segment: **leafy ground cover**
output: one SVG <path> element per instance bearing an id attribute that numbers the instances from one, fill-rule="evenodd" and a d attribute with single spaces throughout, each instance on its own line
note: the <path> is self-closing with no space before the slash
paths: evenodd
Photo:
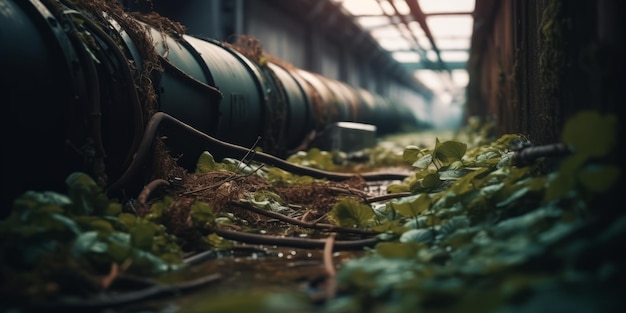
<path id="1" fill-rule="evenodd" d="M 619 161 L 615 156 L 617 118 L 586 111 L 568 121 L 559 144 L 535 147 L 524 136 L 513 134 L 492 138 L 489 126 L 475 122 L 456 133 L 418 133 L 384 138 L 377 147 L 353 155 L 314 149 L 291 156 L 287 162 L 314 170 L 315 176 L 295 174 L 283 168 L 255 161 L 254 151 L 241 160 L 227 158 L 217 162 L 208 150 L 199 157 L 196 172 L 190 173 L 170 164 L 166 177 L 153 180 L 137 197 L 124 201 L 109 198 L 93 179 L 82 173 L 72 173 L 67 179 L 68 192 L 30 191 L 15 200 L 11 214 L 0 222 L 0 291 L 6 312 L 50 310 L 105 312 L 549 312 L 614 312 L 619 307 L 625 260 L 621 250 L 626 234 L 626 219 L 615 200 L 622 187 Z"/>

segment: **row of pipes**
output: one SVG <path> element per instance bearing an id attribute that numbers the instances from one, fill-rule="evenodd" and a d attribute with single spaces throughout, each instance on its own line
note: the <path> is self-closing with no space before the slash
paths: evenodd
<path id="1" fill-rule="evenodd" d="M 4 109 L 9 113 L 3 125 L 5 145 L 3 165 L 3 201 L 7 206 L 15 197 L 29 189 L 64 190 L 64 180 L 71 171 L 84 171 L 95 176 L 104 187 L 117 183 L 129 169 L 145 139 L 151 116 L 158 112 L 165 113 L 197 131 L 234 145 L 261 148 L 264 152 L 283 158 L 296 151 L 304 149 L 332 123 L 343 121 L 359 122 L 374 125 L 380 135 L 400 131 L 405 125 L 414 126 L 417 122 L 413 112 L 365 89 L 352 87 L 340 81 L 294 67 L 263 55 L 254 55 L 235 45 L 181 33 L 177 23 L 152 15 L 142 16 L 125 11 L 114 1 L 5 0 L 0 3 L 0 58 Z M 192 167 L 204 147 L 178 130 L 163 131 L 162 137 L 184 166 Z"/>

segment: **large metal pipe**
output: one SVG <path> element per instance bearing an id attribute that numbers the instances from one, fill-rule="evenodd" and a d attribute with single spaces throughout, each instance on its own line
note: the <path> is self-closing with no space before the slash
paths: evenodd
<path id="1" fill-rule="evenodd" d="M 306 147 L 313 137 L 331 123 L 341 121 L 363 122 L 377 126 L 381 134 L 399 131 L 400 122 L 415 124 L 416 119 L 408 108 L 395 106 L 385 99 L 366 90 L 353 88 L 342 82 L 276 62 L 257 62 L 227 43 L 164 30 L 140 21 L 109 2 L 69 1 L 35 0 L 5 0 L 0 3 L 0 59 L 4 109 L 8 114 L 4 124 L 5 157 L 2 163 L 4 206 L 27 189 L 64 190 L 64 180 L 71 171 L 85 171 L 99 178 L 101 185 L 106 186 L 116 181 L 128 167 L 143 135 L 147 120 L 156 112 L 162 111 L 211 136 L 230 143 L 250 147 L 261 137 L 260 147 L 267 152 L 283 157 L 289 153 Z M 173 130 L 167 143 L 175 154 L 184 155 L 180 161 L 187 167 L 193 166 L 201 149 Z M 94 12 L 94 3 L 108 3 L 102 12 Z"/>

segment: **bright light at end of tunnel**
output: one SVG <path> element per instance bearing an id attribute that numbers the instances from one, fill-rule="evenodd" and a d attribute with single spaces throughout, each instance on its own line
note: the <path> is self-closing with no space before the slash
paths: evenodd
<path id="1" fill-rule="evenodd" d="M 433 90 L 435 97 L 431 110 L 431 120 L 433 127 L 440 129 L 457 129 L 462 125 L 463 117 L 463 105 L 465 100 L 464 91 L 469 81 L 469 76 L 466 70 L 460 69 L 458 70 L 452 70 L 448 76 L 448 73 L 425 70 L 416 71 L 415 75 L 423 83 Z"/>
<path id="2" fill-rule="evenodd" d="M 418 0 L 420 7 L 425 14 L 440 13 L 463 12 L 470 12 L 474 10 L 475 6 L 475 0 L 458 0 L 454 1 L 446 0 Z"/>
<path id="3" fill-rule="evenodd" d="M 469 14 L 465 14 L 461 15 L 447 15 L 429 16 L 425 19 L 432 34 L 436 38 L 468 38 L 471 36 L 473 28 L 473 17 Z"/>
<path id="4" fill-rule="evenodd" d="M 356 16 L 361 15 L 382 15 L 385 13 L 381 7 L 376 0 L 345 0 L 341 2 L 343 7 L 351 14 Z"/>
<path id="5" fill-rule="evenodd" d="M 417 63 L 421 60 L 419 54 L 412 52 L 401 51 L 397 51 L 392 53 L 393 58 L 397 61 L 403 63 Z"/>
<path id="6" fill-rule="evenodd" d="M 447 73 L 433 70 L 418 70 L 414 72 L 415 77 L 425 85 L 436 93 L 440 93 L 450 91 L 454 91 L 466 87 L 469 81 L 469 75 L 465 69 L 458 69 L 456 70 L 452 70 L 449 77 Z"/>
<path id="7" fill-rule="evenodd" d="M 466 88 L 469 81 L 469 75 L 467 71 L 468 70 L 461 69 L 463 70 L 454 70 L 451 72 L 453 81 L 454 81 L 457 87 Z"/>
<path id="8" fill-rule="evenodd" d="M 343 9 L 355 18 L 356 22 L 376 40 L 380 47 L 388 51 L 395 61 L 406 66 L 408 70 L 413 72 L 417 80 L 433 91 L 436 99 L 432 110 L 434 126 L 458 125 L 461 118 L 462 105 L 464 101 L 464 92 L 469 80 L 465 65 L 468 61 L 474 22 L 473 15 L 476 0 L 417 0 L 422 12 L 426 15 L 425 22 L 432 37 L 428 38 L 427 34 L 411 11 L 405 0 L 333 0 L 341 4 Z M 438 69 L 440 58 L 446 68 L 451 70 Z"/>

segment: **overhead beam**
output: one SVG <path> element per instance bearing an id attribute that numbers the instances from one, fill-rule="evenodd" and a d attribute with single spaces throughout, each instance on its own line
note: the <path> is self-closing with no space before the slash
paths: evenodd
<path id="1" fill-rule="evenodd" d="M 412 17 L 413 16 L 414 20 L 418 22 L 420 26 L 423 30 L 432 46 L 432 50 L 436 53 L 438 59 L 438 63 L 441 70 L 448 70 L 448 69 L 442 59 L 440 54 L 441 54 L 436 44 L 433 36 L 426 22 L 426 16 L 422 10 L 417 0 L 406 0 L 406 4 L 409 6 Z"/>
<path id="2" fill-rule="evenodd" d="M 409 38 L 406 38 L 406 35 L 401 30 L 397 23 L 396 26 L 397 29 L 401 34 L 411 45 L 411 50 L 417 53 L 422 57 L 426 57 L 426 53 L 422 47 L 420 47 L 418 39 L 413 32 L 410 32 Z M 389 14 L 384 14 L 387 16 L 393 21 L 393 17 L 397 17 L 406 28 L 408 30 L 410 30 L 409 26 L 409 22 L 405 16 L 401 14 L 393 2 L 389 1 L 388 3 L 391 5 L 394 11 L 394 15 L 390 16 Z M 380 1 L 377 2 L 384 12 L 384 10 Z"/>
<path id="3" fill-rule="evenodd" d="M 423 14 L 427 17 L 431 16 L 435 16 L 446 15 L 444 16 L 453 15 L 473 15 L 473 12 L 469 11 L 457 11 L 455 12 L 437 12 L 425 14 Z"/>
<path id="4" fill-rule="evenodd" d="M 430 62 L 412 62 L 408 63 L 400 63 L 407 71 L 424 70 L 441 70 L 440 66 L 434 63 Z M 448 70 L 467 69 L 467 62 L 463 61 L 464 62 L 446 62 L 446 69 Z"/>

